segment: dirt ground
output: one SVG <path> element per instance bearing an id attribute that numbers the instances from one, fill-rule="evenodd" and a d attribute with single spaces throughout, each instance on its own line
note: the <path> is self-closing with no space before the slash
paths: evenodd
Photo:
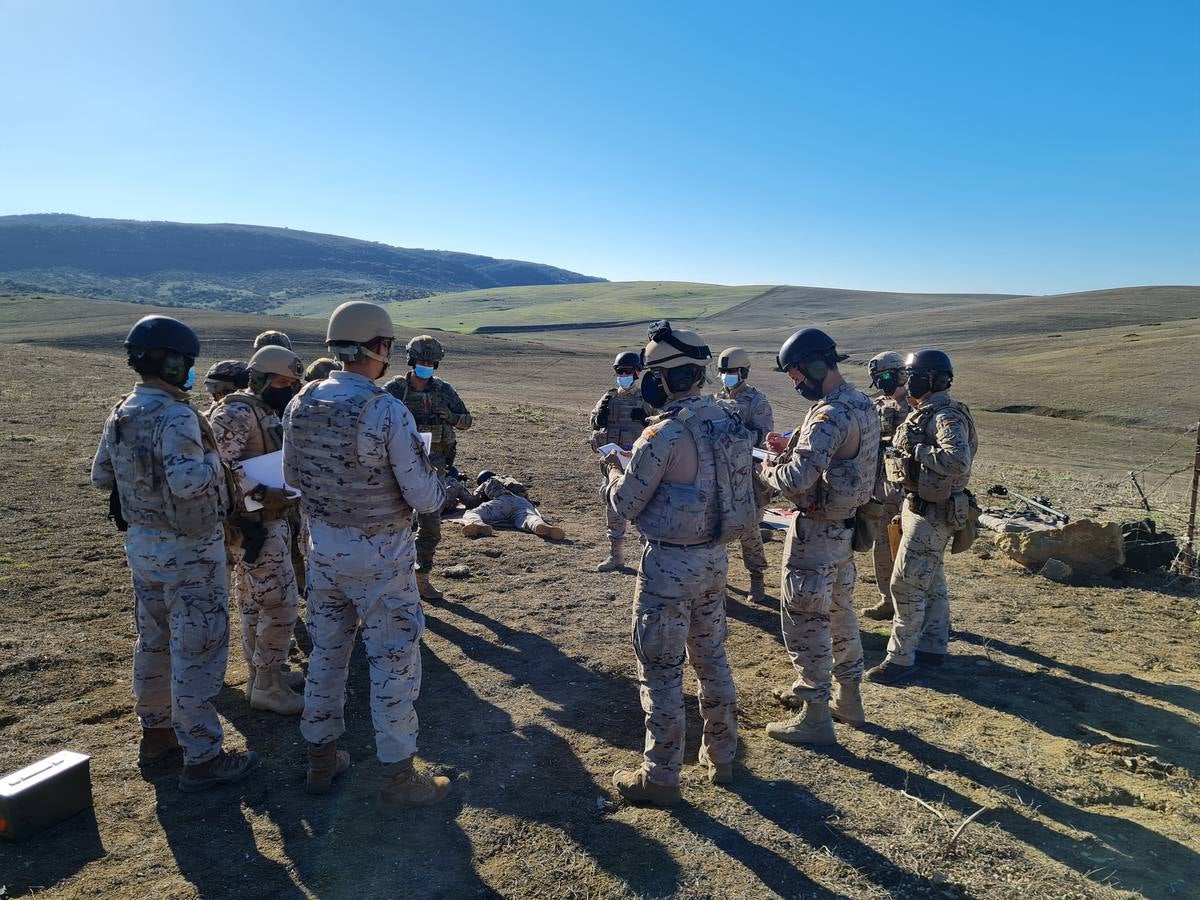
<path id="1" fill-rule="evenodd" d="M 105 414 L 132 381 L 111 337 L 80 333 L 67 349 L 45 344 L 0 345 L 0 442 L 4 449 L 0 567 L 0 770 L 8 771 L 66 747 L 91 754 L 95 809 L 23 844 L 0 844 L 0 897 L 44 891 L 51 897 L 546 897 L 674 896 L 1195 897 L 1200 883 L 1198 606 L 1184 585 L 1148 577 L 1067 587 L 1025 574 L 993 555 L 986 540 L 949 563 L 954 619 L 951 661 L 904 688 L 865 687 L 869 726 L 859 732 L 838 726 L 840 746 L 820 753 L 771 742 L 762 726 L 780 715 L 769 689 L 791 680 L 774 606 L 748 606 L 738 550 L 731 550 L 728 649 L 739 693 L 741 752 L 732 787 L 710 787 L 694 769 L 699 724 L 691 685 L 683 805 L 672 811 L 625 806 L 611 791 L 612 770 L 635 763 L 643 737 L 629 636 L 633 575 L 594 573 L 605 549 L 595 467 L 583 440 L 586 411 L 608 382 L 604 347 L 582 355 L 536 347 L 509 358 L 478 345 L 444 372 L 475 411 L 478 425 L 462 437 L 460 469 L 492 468 L 528 479 L 545 512 L 567 529 L 569 540 L 556 546 L 512 531 L 469 542 L 448 525 L 437 562 L 446 602 L 426 606 L 420 757 L 455 780 L 449 803 L 428 810 L 384 815 L 372 803 L 377 777 L 362 648 L 353 659 L 345 741 L 355 766 L 333 795 L 316 799 L 301 792 L 304 752 L 296 721 L 250 710 L 242 695 L 245 667 L 235 650 L 218 705 L 230 743 L 262 752 L 261 774 L 235 788 L 184 796 L 172 770 L 139 772 L 129 682 L 132 601 L 121 543 L 88 481 L 88 465 Z M 999 422 L 1029 417 L 984 418 L 980 483 L 1035 471 L 1040 491 L 1070 497 L 1085 480 L 1120 480 L 1122 462 L 1084 477 L 1069 461 L 1091 426 L 1062 434 L 1062 451 L 1029 463 L 1019 435 L 1001 440 Z M 882 658 L 887 628 L 863 620 L 868 665 Z M 258 329 L 231 324 L 215 351 L 225 353 Z M 875 588 L 866 562 L 855 594 L 860 607 L 874 601 Z M 444 568 L 461 562 L 472 571 L 463 581 L 443 577 Z M 780 395 L 781 418 L 795 417 L 799 400 Z M 1005 449 L 988 456 L 989 426 Z M 778 566 L 782 543 L 773 541 L 767 554 Z M 1176 437 L 1146 432 L 1149 446 Z"/>

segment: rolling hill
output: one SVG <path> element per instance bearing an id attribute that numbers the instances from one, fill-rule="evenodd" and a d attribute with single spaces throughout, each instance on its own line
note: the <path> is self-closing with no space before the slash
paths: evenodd
<path id="1" fill-rule="evenodd" d="M 345 299 L 360 298 L 386 302 L 425 297 L 436 293 L 527 285 L 555 285 L 604 281 L 544 264 L 446 251 L 401 248 L 351 238 L 279 228 L 236 224 L 192 224 L 89 218 L 70 215 L 47 214 L 0 217 L 0 290 L 67 292 L 77 296 L 174 306 L 266 313 L 292 302 L 305 301 L 308 309 L 325 311 Z"/>

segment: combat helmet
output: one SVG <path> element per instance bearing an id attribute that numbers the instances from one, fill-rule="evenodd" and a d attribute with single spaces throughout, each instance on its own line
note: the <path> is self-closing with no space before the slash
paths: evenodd
<path id="1" fill-rule="evenodd" d="M 614 371 L 619 371 L 622 369 L 631 369 L 635 371 L 640 371 L 643 367 L 641 354 L 636 351 L 625 351 L 618 354 L 615 358 L 613 364 Z"/>
<path id="2" fill-rule="evenodd" d="M 909 354 L 905 362 L 905 371 L 909 380 L 909 393 L 916 398 L 921 398 L 932 392 L 946 391 L 952 383 L 954 374 L 951 359 L 943 350 L 927 348 Z"/>
<path id="3" fill-rule="evenodd" d="M 127 353 L 127 364 L 141 375 L 157 377 L 184 390 L 190 390 L 195 381 L 194 362 L 200 351 L 200 341 L 195 332 L 181 321 L 168 316 L 150 315 L 139 319 L 130 330 L 124 342 Z"/>
<path id="4" fill-rule="evenodd" d="M 901 353 L 894 351 L 886 351 L 878 354 L 868 362 L 868 371 L 872 384 L 890 394 L 895 391 L 898 386 L 905 384 L 908 380 L 904 357 Z"/>
<path id="5" fill-rule="evenodd" d="M 685 366 L 704 366 L 711 358 L 711 351 L 697 333 L 689 330 L 674 330 L 668 320 L 661 320 L 649 326 L 647 332 L 649 342 L 644 349 L 643 356 L 644 367 L 669 369 Z"/>
<path id="6" fill-rule="evenodd" d="M 253 347 L 256 351 L 267 346 L 277 346 L 292 350 L 292 343 L 288 335 L 278 330 L 268 330 L 261 333 L 254 339 Z"/>
<path id="7" fill-rule="evenodd" d="M 321 357 L 310 363 L 304 372 L 304 382 L 324 380 L 329 377 L 330 372 L 341 370 L 341 365 L 338 361 L 328 357 Z"/>
<path id="8" fill-rule="evenodd" d="M 368 349 L 367 345 L 379 339 L 394 340 L 394 327 L 389 314 L 383 307 L 364 301 L 347 301 L 336 308 L 331 315 L 327 327 L 326 345 L 337 355 L 345 355 L 349 358 L 358 352 L 369 358 L 387 364 L 389 355 L 377 353 Z"/>
<path id="9" fill-rule="evenodd" d="M 223 360 L 210 367 L 205 376 L 204 386 L 208 393 L 215 396 L 246 387 L 248 383 L 248 368 L 245 362 L 237 360 Z"/>
<path id="10" fill-rule="evenodd" d="M 417 360 L 427 360 L 433 363 L 433 367 L 437 368 L 439 363 L 445 356 L 445 352 L 440 342 L 432 336 L 427 334 L 421 334 L 413 337 L 406 345 L 407 363 L 410 367 L 415 365 Z"/>
<path id="11" fill-rule="evenodd" d="M 749 370 L 751 366 L 750 356 L 747 351 L 739 347 L 733 347 L 724 349 L 718 357 L 717 370 L 721 372 L 743 369 Z"/>
<path id="12" fill-rule="evenodd" d="M 303 365 L 298 356 L 290 350 L 280 345 L 266 345 L 257 351 L 251 358 L 248 364 L 248 369 L 253 373 L 288 376 L 300 379 L 303 374 Z"/>

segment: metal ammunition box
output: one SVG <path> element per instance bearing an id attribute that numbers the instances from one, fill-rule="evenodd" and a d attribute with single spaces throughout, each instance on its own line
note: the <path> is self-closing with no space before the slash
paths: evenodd
<path id="1" fill-rule="evenodd" d="M 0 838 L 23 839 L 91 807 L 90 756 L 70 751 L 61 751 L 0 778 Z"/>

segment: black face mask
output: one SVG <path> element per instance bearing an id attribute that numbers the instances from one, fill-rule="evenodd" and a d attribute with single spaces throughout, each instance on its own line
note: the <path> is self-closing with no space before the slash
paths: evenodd
<path id="1" fill-rule="evenodd" d="M 910 374 L 908 385 L 908 394 L 914 398 L 919 399 L 929 394 L 932 388 L 932 376 L 926 372 L 914 372 Z"/>
<path id="2" fill-rule="evenodd" d="M 816 401 L 822 399 L 823 395 L 820 383 L 814 385 L 806 374 L 803 381 L 795 385 L 795 389 L 801 396 L 810 401 Z"/>
<path id="3" fill-rule="evenodd" d="M 888 396 L 893 396 L 899 384 L 899 378 L 897 374 L 893 372 L 883 372 L 874 376 L 872 380 L 875 387 Z"/>
<path id="4" fill-rule="evenodd" d="M 641 390 L 643 400 L 658 410 L 665 406 L 669 399 L 658 373 L 653 370 L 648 370 L 642 375 Z"/>
<path id="5" fill-rule="evenodd" d="M 296 393 L 296 388 L 292 387 L 276 388 L 278 387 L 266 387 L 262 393 L 262 398 L 278 415 L 282 417 L 287 405 Z"/>

